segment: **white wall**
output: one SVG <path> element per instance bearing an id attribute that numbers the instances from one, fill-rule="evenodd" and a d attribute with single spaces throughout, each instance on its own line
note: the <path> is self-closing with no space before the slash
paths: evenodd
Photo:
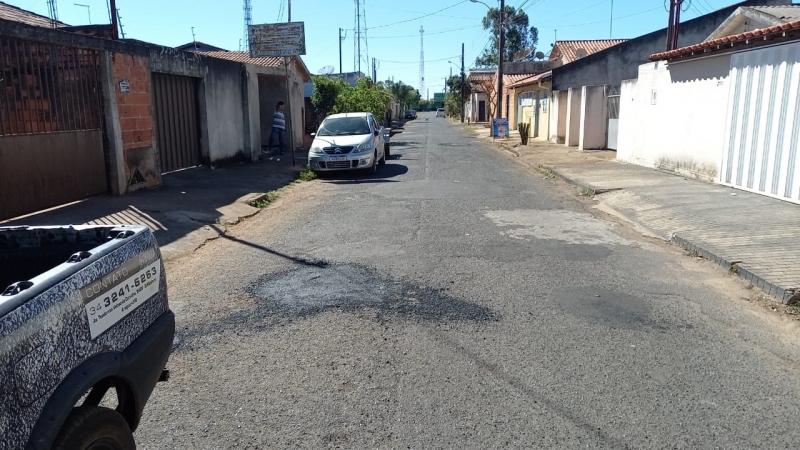
<path id="1" fill-rule="evenodd" d="M 567 111 L 568 91 L 551 91 L 552 96 L 549 131 L 549 141 L 555 143 L 564 143 L 566 135 L 566 125 Z"/>
<path id="2" fill-rule="evenodd" d="M 580 150 L 602 149 L 606 148 L 607 116 L 608 103 L 606 86 L 583 86 L 581 96 L 580 121 L 580 134 L 578 146 Z"/>
<path id="3" fill-rule="evenodd" d="M 719 181 L 723 148 L 723 139 L 728 98 L 728 79 L 730 71 L 730 54 L 709 58 L 669 64 L 662 62 L 640 65 L 638 81 L 623 84 L 620 111 L 620 122 L 618 158 L 636 164 L 676 171 L 712 181 Z"/>
<path id="4" fill-rule="evenodd" d="M 569 88 L 567 97 L 566 120 L 566 129 L 565 146 L 578 146 L 580 141 L 581 104 L 581 98 L 582 88 Z"/>

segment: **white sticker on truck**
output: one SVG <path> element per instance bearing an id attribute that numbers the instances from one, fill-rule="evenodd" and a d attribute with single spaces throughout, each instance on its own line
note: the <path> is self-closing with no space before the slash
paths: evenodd
<path id="1" fill-rule="evenodd" d="M 143 268 L 139 263 L 138 258 L 134 258 L 101 279 L 90 284 L 81 289 L 81 293 L 84 303 L 92 339 L 103 333 L 130 313 L 159 291 L 161 268 L 161 261 L 157 260 Z"/>

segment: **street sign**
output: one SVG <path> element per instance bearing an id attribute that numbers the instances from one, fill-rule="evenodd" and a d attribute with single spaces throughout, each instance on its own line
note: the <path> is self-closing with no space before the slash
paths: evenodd
<path id="1" fill-rule="evenodd" d="M 297 56 L 306 54 L 304 27 L 304 22 L 291 22 L 284 23 L 253 25 L 248 26 L 250 58 Z"/>
<path id="2" fill-rule="evenodd" d="M 444 102 L 445 100 L 445 94 L 443 93 L 434 93 L 433 101 L 438 103 L 439 102 Z"/>
<path id="3" fill-rule="evenodd" d="M 509 127 L 507 118 L 500 118 L 498 119 L 492 119 L 492 130 L 494 138 L 509 138 Z"/>

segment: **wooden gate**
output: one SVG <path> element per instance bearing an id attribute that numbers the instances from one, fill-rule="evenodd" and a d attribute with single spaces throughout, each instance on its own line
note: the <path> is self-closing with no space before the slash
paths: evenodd
<path id="1" fill-rule="evenodd" d="M 108 191 L 106 160 L 103 142 L 103 112 L 99 68 L 99 55 L 97 51 L 0 36 L 0 219 L 10 218 L 77 200 Z"/>
<path id="2" fill-rule="evenodd" d="M 155 98 L 155 124 L 161 173 L 167 173 L 200 165 L 201 159 L 198 134 L 199 134 L 196 80 L 190 77 L 153 73 L 153 82 Z"/>

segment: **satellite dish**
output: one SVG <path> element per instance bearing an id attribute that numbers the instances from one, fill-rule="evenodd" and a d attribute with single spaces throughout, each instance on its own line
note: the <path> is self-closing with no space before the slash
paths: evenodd
<path id="1" fill-rule="evenodd" d="M 577 57 L 580 58 L 586 57 L 588 54 L 588 52 L 583 48 L 577 48 L 575 52 Z"/>
<path id="2" fill-rule="evenodd" d="M 545 54 L 543 52 L 539 51 L 540 52 L 536 52 L 535 57 L 540 60 L 544 58 Z"/>
<path id="3" fill-rule="evenodd" d="M 318 71 L 319 76 L 320 75 L 330 75 L 334 73 L 335 71 L 335 67 L 330 65 L 322 68 Z"/>

